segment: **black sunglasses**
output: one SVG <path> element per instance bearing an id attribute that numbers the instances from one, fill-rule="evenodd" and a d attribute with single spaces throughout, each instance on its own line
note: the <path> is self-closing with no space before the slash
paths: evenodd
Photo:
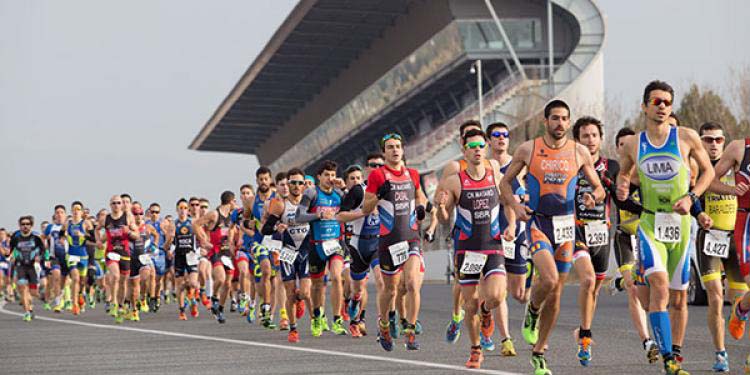
<path id="1" fill-rule="evenodd" d="M 303 180 L 290 180 L 287 182 L 291 185 L 304 185 L 305 183 L 305 181 Z"/>
<path id="2" fill-rule="evenodd" d="M 19 224 L 21 225 L 19 226 L 32 226 L 32 224 L 28 222 L 24 222 Z"/>
<path id="3" fill-rule="evenodd" d="M 378 168 L 383 166 L 385 164 L 379 163 L 371 162 L 366 165 L 371 168 Z"/>

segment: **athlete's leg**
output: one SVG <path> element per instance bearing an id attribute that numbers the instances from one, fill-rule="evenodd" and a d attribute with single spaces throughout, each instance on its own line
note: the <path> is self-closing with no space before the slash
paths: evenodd
<path id="1" fill-rule="evenodd" d="M 422 260 L 421 256 L 417 256 L 411 255 L 404 264 L 403 269 L 406 289 L 405 300 L 406 319 L 409 324 L 415 325 L 418 317 L 421 303 L 421 297 L 420 293 L 423 276 L 421 270 L 422 264 Z"/>

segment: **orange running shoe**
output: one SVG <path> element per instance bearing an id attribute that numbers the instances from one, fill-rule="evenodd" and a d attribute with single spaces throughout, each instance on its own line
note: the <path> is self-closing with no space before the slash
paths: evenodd
<path id="1" fill-rule="evenodd" d="M 83 294 L 79 294 L 78 299 L 78 305 L 81 306 L 85 306 L 86 301 L 85 300 Z"/>
<path id="2" fill-rule="evenodd" d="M 349 326 L 349 331 L 353 339 L 354 338 L 359 338 L 363 336 L 359 329 L 359 325 L 356 323 L 351 323 Z"/>
<path id="3" fill-rule="evenodd" d="M 733 305 L 728 326 L 728 330 L 731 336 L 736 340 L 740 340 L 744 335 L 746 322 L 748 318 L 746 314 L 743 318 L 738 315 L 739 311 L 738 310 L 741 297 L 737 297 Z"/>
<path id="4" fill-rule="evenodd" d="M 351 320 L 346 308 L 345 304 L 343 305 L 342 305 L 340 313 L 341 316 L 344 321 L 349 321 Z"/>
<path id="5" fill-rule="evenodd" d="M 191 315 L 193 318 L 197 318 L 199 315 L 198 307 L 197 303 L 191 305 L 191 312 L 190 310 Z"/>
<path id="6" fill-rule="evenodd" d="M 298 300 L 295 304 L 295 315 L 298 320 L 303 318 L 302 317 L 304 316 L 305 312 L 305 301 L 303 300 Z"/>
<path id="7" fill-rule="evenodd" d="M 279 330 L 289 330 L 289 320 L 287 319 L 280 319 L 279 326 Z"/>
<path id="8" fill-rule="evenodd" d="M 490 338 L 494 332 L 495 326 L 493 317 L 491 312 L 486 314 L 482 313 L 480 315 L 481 323 L 480 327 L 482 335 L 487 338 Z"/>
<path id="9" fill-rule="evenodd" d="M 479 369 L 483 360 L 483 355 L 481 349 L 471 349 L 470 356 L 469 360 L 466 363 L 466 367 L 469 368 L 475 369 Z"/>
<path id="10" fill-rule="evenodd" d="M 300 339 L 299 338 L 299 334 L 297 330 L 291 330 L 288 334 L 288 342 L 293 343 L 298 343 Z"/>
<path id="11" fill-rule="evenodd" d="M 205 294 L 204 296 L 203 294 L 201 303 L 208 309 L 212 308 L 211 307 L 211 301 Z"/>
<path id="12" fill-rule="evenodd" d="M 178 318 L 178 319 L 182 321 L 186 321 L 187 319 L 187 317 L 185 313 L 184 312 L 180 312 Z"/>
<path id="13" fill-rule="evenodd" d="M 80 314 L 80 308 L 78 303 L 74 303 L 72 307 L 72 314 L 76 316 Z"/>

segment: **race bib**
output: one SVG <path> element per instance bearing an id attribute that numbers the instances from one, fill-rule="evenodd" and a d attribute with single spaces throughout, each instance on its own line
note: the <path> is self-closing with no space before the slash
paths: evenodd
<path id="1" fill-rule="evenodd" d="M 408 258 L 409 243 L 406 241 L 402 241 L 391 245 L 388 247 L 394 266 L 398 266 L 404 263 Z"/>
<path id="2" fill-rule="evenodd" d="M 681 215 L 674 213 L 661 213 L 657 212 L 655 215 L 655 236 L 656 240 L 665 243 L 675 243 L 680 241 L 681 235 L 681 224 L 682 220 Z"/>
<path id="3" fill-rule="evenodd" d="M 140 262 L 143 266 L 150 265 L 152 260 L 149 254 L 142 254 L 138 256 L 138 258 Z"/>
<path id="4" fill-rule="evenodd" d="M 609 230 L 606 222 L 598 221 L 594 222 L 590 222 L 586 223 L 585 228 L 585 238 L 587 247 L 591 248 L 592 247 L 604 246 L 609 244 Z"/>
<path id="5" fill-rule="evenodd" d="M 631 248 L 632 250 L 633 256 L 636 261 L 639 261 L 639 250 L 638 243 L 637 239 L 635 235 L 630 235 Z"/>
<path id="6" fill-rule="evenodd" d="M 110 252 L 107 254 L 107 258 L 110 260 L 115 261 L 119 261 L 121 258 L 120 254 L 119 254 L 115 252 Z"/>
<path id="7" fill-rule="evenodd" d="M 503 237 L 502 242 L 503 254 L 505 258 L 511 260 L 515 259 L 515 243 L 511 241 L 506 241 Z"/>
<path id="8" fill-rule="evenodd" d="M 474 252 L 464 252 L 464 259 L 459 273 L 470 275 L 479 274 L 483 269 L 487 259 L 487 255 L 485 254 Z"/>
<path id="9" fill-rule="evenodd" d="M 187 265 L 191 266 L 195 266 L 199 263 L 199 259 L 198 254 L 192 251 L 187 253 L 186 254 L 186 261 Z"/>
<path id="10" fill-rule="evenodd" d="M 224 266 L 231 270 L 235 269 L 234 268 L 234 266 L 230 257 L 228 256 L 221 256 L 221 258 L 220 259 Z"/>
<path id="11" fill-rule="evenodd" d="M 282 248 L 282 241 L 278 240 L 274 240 L 271 236 L 264 236 L 262 243 L 262 245 L 268 249 L 270 251 L 279 252 Z"/>
<path id="12" fill-rule="evenodd" d="M 69 266 L 73 266 L 78 264 L 80 262 L 81 258 L 80 256 L 70 255 L 67 256 L 67 261 Z"/>
<path id="13" fill-rule="evenodd" d="M 703 252 L 707 255 L 728 259 L 730 244 L 729 232 L 714 230 L 709 230 L 705 235 Z"/>
<path id="14" fill-rule="evenodd" d="M 332 240 L 327 240 L 322 242 L 322 245 L 323 251 L 326 256 L 330 256 L 338 252 L 341 248 L 340 242 L 336 239 L 330 239 Z"/>
<path id="15" fill-rule="evenodd" d="M 552 218 L 553 225 L 554 239 L 555 243 L 559 244 L 565 242 L 573 241 L 575 237 L 574 232 L 575 225 L 574 216 L 572 215 L 556 216 Z"/>
<path id="16" fill-rule="evenodd" d="M 297 255 L 297 251 L 294 250 L 287 246 L 283 246 L 279 254 L 279 260 L 288 264 L 293 264 L 296 259 Z"/>
<path id="17" fill-rule="evenodd" d="M 5 270 L 9 269 L 9 265 L 10 266 L 8 262 L 3 262 L 5 261 L 1 262 L 0 263 L 0 269 Z"/>

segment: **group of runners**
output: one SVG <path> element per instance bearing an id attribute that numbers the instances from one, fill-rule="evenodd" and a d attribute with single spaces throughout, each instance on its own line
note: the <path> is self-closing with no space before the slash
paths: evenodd
<path id="1" fill-rule="evenodd" d="M 9 301 L 16 294 L 28 320 L 33 320 L 32 296 L 40 299 L 46 309 L 78 315 L 102 302 L 117 323 L 140 320 L 139 312 L 157 312 L 164 301 L 178 304 L 177 319 L 198 318 L 202 306 L 220 323 L 226 322 L 225 305 L 252 324 L 256 319 L 266 328 L 287 331 L 289 343 L 300 342 L 299 322 L 309 315 L 311 336 L 318 337 L 325 331 L 356 337 L 366 336 L 367 279 L 374 279 L 378 345 L 391 352 L 396 338 L 403 336 L 406 350 L 418 350 L 420 294 L 424 271 L 423 242 L 434 240 L 438 224 L 450 227 L 453 246 L 453 305 L 445 340 L 455 344 L 466 330 L 470 341 L 468 368 L 481 368 L 483 352 L 494 350 L 497 336 L 502 356 L 518 355 L 508 325 L 507 295 L 525 305 L 522 338 L 530 347 L 534 374 L 552 374 L 544 355 L 560 310 L 560 297 L 572 269 L 578 281 L 579 328 L 575 331 L 579 364 L 587 367 L 593 359 L 593 322 L 600 288 L 609 282 L 611 291 L 626 290 L 630 316 L 649 363 L 662 361 L 666 374 L 689 374 L 680 367 L 688 318 L 687 297 L 691 258 L 695 256 L 709 303 L 707 322 L 715 350 L 713 371 L 729 371 L 722 312 L 725 290 L 733 304 L 727 329 L 734 339 L 743 337 L 750 305 L 750 215 L 750 137 L 729 142 L 721 124 L 706 121 L 698 132 L 680 125 L 672 112 L 674 91 L 666 82 L 652 81 L 644 89 L 642 104 L 646 130 L 620 129 L 615 136 L 616 160 L 601 155 L 604 130 L 601 120 L 584 115 L 572 123 L 570 108 L 563 100 L 551 100 L 544 108 L 544 135 L 519 144 L 510 156 L 510 129 L 506 124 L 469 121 L 460 126 L 458 141 L 464 157 L 445 166 L 433 197 L 426 197 L 417 171 L 404 165 L 404 137 L 393 132 L 380 138 L 381 153 L 366 155 L 364 166 L 350 165 L 339 178 L 339 166 L 334 161 L 323 161 L 312 176 L 297 168 L 274 174 L 264 166 L 255 172 L 257 190 L 248 184 L 239 188 L 239 203 L 231 190 L 221 193 L 219 204 L 212 209 L 207 198 L 178 199 L 173 216 L 163 218 L 160 204 L 143 205 L 126 194 L 112 196 L 109 209 L 93 214 L 80 202 L 55 206 L 53 218 L 36 233 L 34 217 L 21 216 L 18 231 L 0 230 L 0 288 Z M 613 247 L 619 276 L 608 281 L 609 256 Z"/>

